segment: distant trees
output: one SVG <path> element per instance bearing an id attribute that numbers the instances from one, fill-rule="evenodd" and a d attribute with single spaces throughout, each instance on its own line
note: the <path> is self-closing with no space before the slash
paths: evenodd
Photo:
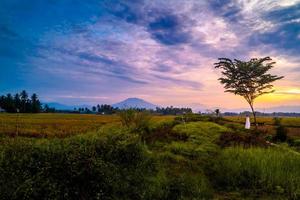
<path id="1" fill-rule="evenodd" d="M 97 104 L 97 109 L 98 113 L 111 114 L 116 113 L 114 112 L 118 110 L 117 108 L 113 108 L 111 105 L 105 104 L 100 105 L 102 106 L 98 105 Z"/>
<path id="2" fill-rule="evenodd" d="M 18 93 L 13 96 L 9 93 L 10 94 L 0 96 L 0 107 L 7 111 L 7 112 L 14 113 L 20 111 L 18 112 L 25 113 L 38 113 L 42 111 L 42 105 L 38 98 L 37 94 L 34 93 L 29 100 L 28 95 L 28 93 L 24 90 L 20 93 Z"/>
<path id="3" fill-rule="evenodd" d="M 155 112 L 160 114 L 167 115 L 179 115 L 183 114 L 192 113 L 192 109 L 190 108 L 178 108 L 171 106 L 172 107 L 161 108 L 157 107 Z"/>
<path id="4" fill-rule="evenodd" d="M 96 112 L 102 114 L 113 114 L 121 112 L 125 110 L 132 110 L 138 112 L 143 112 L 148 110 L 144 108 L 137 108 L 119 109 L 118 107 L 114 107 L 108 104 L 103 104 L 99 105 L 99 103 L 97 106 L 93 106 L 92 105 L 91 110 L 87 108 L 79 108 L 74 110 L 74 112 L 81 113 L 94 113 Z M 169 107 L 163 108 L 157 107 L 156 110 L 149 110 L 150 113 L 155 113 L 163 115 L 179 115 L 183 114 L 192 113 L 192 109 L 190 108 L 178 108 L 171 106 Z"/>
<path id="5" fill-rule="evenodd" d="M 279 76 L 273 75 L 267 73 L 270 69 L 274 67 L 275 61 L 274 63 L 270 57 L 265 57 L 263 58 L 254 58 L 249 61 L 241 61 L 236 59 L 232 60 L 227 58 L 219 58 L 219 62 L 214 64 L 214 67 L 222 70 L 222 77 L 218 79 L 224 86 L 226 92 L 234 93 L 235 95 L 239 95 L 245 98 L 248 103 L 249 104 L 253 114 L 256 127 L 257 127 L 256 114 L 254 108 L 254 100 L 261 95 L 271 93 L 275 91 L 271 89 L 274 87 L 271 83 L 275 81 L 283 78 L 283 76 Z"/>

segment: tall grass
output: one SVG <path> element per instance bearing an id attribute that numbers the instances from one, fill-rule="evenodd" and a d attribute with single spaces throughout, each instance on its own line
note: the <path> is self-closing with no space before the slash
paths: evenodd
<path id="1" fill-rule="evenodd" d="M 253 191 L 285 194 L 290 199 L 300 199 L 300 156 L 296 153 L 288 151 L 283 151 L 277 148 L 270 148 L 266 149 L 260 148 L 254 148 L 244 149 L 240 147 L 232 148 L 225 149 L 217 159 L 213 168 L 213 172 L 214 178 L 212 179 L 219 187 L 231 190 L 242 189 L 250 189 Z"/>

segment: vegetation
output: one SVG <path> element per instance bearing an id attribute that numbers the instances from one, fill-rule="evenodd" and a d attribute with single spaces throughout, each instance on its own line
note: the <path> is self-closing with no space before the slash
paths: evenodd
<path id="1" fill-rule="evenodd" d="M 257 126 L 256 115 L 254 108 L 254 100 L 261 95 L 271 93 L 275 91 L 270 89 L 274 88 L 271 83 L 275 81 L 283 78 L 283 76 L 279 76 L 268 74 L 267 72 L 274 67 L 275 62 L 272 62 L 272 60 L 269 56 L 264 58 L 254 58 L 249 61 L 244 62 L 236 59 L 233 61 L 227 58 L 219 58 L 219 62 L 214 64 L 216 69 L 221 69 L 223 77 L 219 78 L 219 80 L 224 86 L 226 92 L 234 93 L 235 95 L 239 95 L 245 98 L 249 105 L 252 111 L 254 118 L 255 125 Z"/>
<path id="2" fill-rule="evenodd" d="M 154 199 L 243 199 L 247 197 L 254 199 L 263 196 L 272 197 L 276 199 L 283 197 L 291 199 L 299 199 L 299 177 L 300 156 L 297 152 L 297 140 L 293 140 L 289 146 L 280 142 L 275 146 L 267 143 L 263 137 L 254 137 L 250 130 L 245 131 L 240 124 L 233 123 L 215 115 L 208 116 L 196 114 L 186 114 L 182 116 L 158 116 L 145 112 L 132 109 L 113 115 L 43 114 L 20 114 L 18 123 L 16 114 L 0 114 L 0 179 L 0 199 Z M 16 131 L 15 124 L 19 124 L 19 137 L 11 133 L 3 132 L 10 127 L 12 132 Z M 47 131 L 42 132 L 41 126 Z"/>
<path id="3" fill-rule="evenodd" d="M 161 108 L 157 107 L 155 112 L 163 115 L 180 115 L 190 113 L 192 113 L 192 109 L 190 108 L 178 108 L 171 106 L 172 107 Z"/>

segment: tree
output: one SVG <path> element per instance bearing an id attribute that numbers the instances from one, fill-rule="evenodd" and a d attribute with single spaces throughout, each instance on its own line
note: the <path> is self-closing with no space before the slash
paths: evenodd
<path id="1" fill-rule="evenodd" d="M 23 113 L 28 112 L 27 103 L 28 105 L 28 95 L 26 91 L 24 90 L 20 93 L 21 103 L 21 112 Z"/>
<path id="2" fill-rule="evenodd" d="M 39 113 L 41 109 L 41 104 L 38 98 L 37 94 L 34 93 L 31 97 L 31 112 L 34 113 Z"/>
<path id="3" fill-rule="evenodd" d="M 7 112 L 11 112 L 11 113 L 15 112 L 16 108 L 15 107 L 13 96 L 9 93 L 5 98 L 5 101 L 4 108 Z"/>
<path id="4" fill-rule="evenodd" d="M 14 97 L 14 101 L 15 103 L 16 109 L 20 110 L 21 106 L 21 103 L 20 96 L 17 92 Z"/>
<path id="5" fill-rule="evenodd" d="M 45 104 L 44 106 L 44 110 L 43 108 L 44 112 L 48 113 L 50 108 L 49 108 L 48 104 Z"/>
<path id="6" fill-rule="evenodd" d="M 96 108 L 97 110 L 96 106 L 93 106 L 92 109 L 93 112 L 96 112 Z"/>
<path id="7" fill-rule="evenodd" d="M 219 117 L 220 113 L 220 109 L 215 109 L 216 116 Z"/>
<path id="8" fill-rule="evenodd" d="M 275 81 L 283 78 L 283 76 L 279 76 L 273 75 L 267 73 L 270 69 L 274 67 L 275 61 L 274 63 L 270 57 L 266 57 L 262 58 L 254 58 L 249 61 L 241 61 L 236 59 L 232 60 L 227 58 L 219 58 L 219 62 L 214 64 L 214 67 L 222 70 L 223 77 L 219 78 L 220 83 L 224 85 L 225 92 L 229 92 L 244 97 L 250 106 L 253 114 L 255 124 L 257 128 L 256 116 L 254 108 L 254 100 L 261 95 L 271 93 L 275 91 L 271 89 L 274 87 L 271 83 Z"/>

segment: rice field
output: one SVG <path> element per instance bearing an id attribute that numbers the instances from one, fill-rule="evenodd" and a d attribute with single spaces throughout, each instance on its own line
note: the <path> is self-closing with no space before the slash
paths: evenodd
<path id="1" fill-rule="evenodd" d="M 282 117 L 281 120 L 282 125 L 289 127 L 299 127 L 300 129 L 300 117 Z M 258 117 L 257 120 L 258 123 L 264 123 L 266 125 L 274 125 L 274 118 L 272 117 Z M 231 121 L 235 122 L 244 123 L 245 121 L 245 117 L 243 116 L 226 116 L 225 118 Z M 251 118 L 252 123 L 253 122 L 253 118 Z"/>
<path id="2" fill-rule="evenodd" d="M 291 138 L 296 139 L 300 139 L 300 117 L 284 117 L 282 118 L 281 119 L 281 124 L 286 127 L 286 128 L 288 131 L 288 136 Z M 272 117 L 258 117 L 257 120 L 258 123 L 262 125 L 259 126 L 259 129 L 266 133 L 267 135 L 271 135 L 275 134 L 275 130 L 276 126 L 274 124 L 274 118 Z M 227 116 L 224 118 L 228 120 L 227 124 L 228 123 L 239 123 L 244 124 L 245 122 L 245 117 L 243 116 Z M 253 118 L 251 120 L 253 123 Z"/>
<path id="3" fill-rule="evenodd" d="M 84 114 L 51 114 L 47 113 L 39 114 L 8 114 L 0 114 L 0 135 L 16 136 L 37 137 L 41 138 L 45 137 L 49 138 L 54 137 L 62 138 L 73 135 L 78 134 L 89 132 L 97 130 L 106 124 L 120 123 L 120 118 L 116 115 L 106 115 Z M 158 122 L 162 122 L 166 120 L 171 120 L 175 117 L 171 116 L 153 116 L 152 121 Z"/>

